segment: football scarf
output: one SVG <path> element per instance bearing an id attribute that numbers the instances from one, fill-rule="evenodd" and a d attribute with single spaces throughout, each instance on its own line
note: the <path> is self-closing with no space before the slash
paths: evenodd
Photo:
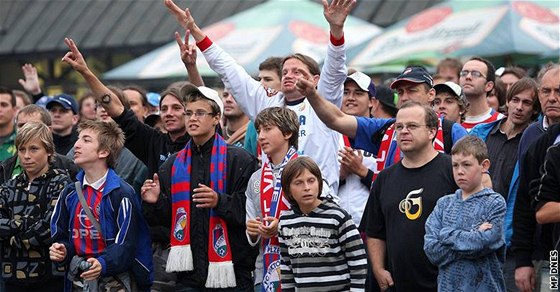
<path id="1" fill-rule="evenodd" d="M 264 164 L 262 168 L 260 188 L 261 206 L 262 218 L 271 217 L 279 218 L 282 211 L 289 209 L 289 204 L 284 197 L 281 187 L 281 174 L 286 164 L 292 159 L 298 157 L 296 149 L 291 146 L 288 150 L 286 155 L 280 165 L 280 169 L 278 173 L 275 177 L 270 166 L 270 158 Z M 274 237 L 262 240 L 263 268 L 264 274 L 262 284 L 262 291 L 281 291 L 280 280 L 280 251 L 278 237 Z M 276 180 L 274 184 L 274 177 Z"/>
<path id="2" fill-rule="evenodd" d="M 391 143 L 396 140 L 396 132 L 394 128 L 394 124 L 392 124 L 386 131 L 382 139 L 380 147 L 377 158 L 377 170 L 374 172 L 373 179 L 374 182 L 380 171 L 392 165 L 397 162 L 401 160 L 400 150 L 397 145 L 397 143 Z M 439 152 L 444 153 L 444 142 L 442 124 L 442 119 L 438 119 L 438 127 L 435 139 L 433 143 L 435 150 Z"/>
<path id="3" fill-rule="evenodd" d="M 191 239 L 190 229 L 191 185 L 192 140 L 190 140 L 184 149 L 179 152 L 173 164 L 171 177 L 172 225 L 170 239 L 171 247 L 167 263 L 166 272 L 172 272 L 189 271 L 193 270 L 193 257 L 190 245 Z M 235 276 L 228 236 L 226 222 L 218 216 L 214 209 L 210 209 L 210 216 L 208 240 L 208 256 L 209 262 L 208 273 L 205 287 L 210 288 L 227 288 L 236 286 Z M 216 134 L 212 148 L 210 170 L 210 188 L 216 191 L 219 195 L 225 193 L 227 144 L 222 137 Z"/>

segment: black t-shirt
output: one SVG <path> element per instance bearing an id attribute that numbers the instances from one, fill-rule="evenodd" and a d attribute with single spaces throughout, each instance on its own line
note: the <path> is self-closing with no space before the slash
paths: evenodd
<path id="1" fill-rule="evenodd" d="M 404 167 L 400 162 L 382 171 L 375 181 L 366 207 L 368 216 L 366 226 L 366 232 L 369 237 L 385 240 L 387 249 L 387 270 L 391 272 L 395 285 L 395 291 L 437 291 L 437 267 L 430 263 L 423 250 L 426 220 L 436 205 L 438 199 L 445 195 L 453 192 L 458 188 L 453 179 L 451 159 L 448 155 L 440 153 L 433 159 L 422 167 L 412 169 Z"/>

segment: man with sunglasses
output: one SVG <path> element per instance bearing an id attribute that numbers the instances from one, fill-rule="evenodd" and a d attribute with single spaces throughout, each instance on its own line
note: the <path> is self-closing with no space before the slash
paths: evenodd
<path id="1" fill-rule="evenodd" d="M 478 57 L 473 57 L 464 64 L 460 74 L 459 82 L 469 104 L 469 108 L 465 116 L 465 120 L 461 125 L 468 131 L 478 124 L 491 122 L 503 118 L 504 115 L 495 111 L 487 105 L 486 97 L 493 89 L 495 81 L 495 68 L 491 62 L 485 59 Z"/>

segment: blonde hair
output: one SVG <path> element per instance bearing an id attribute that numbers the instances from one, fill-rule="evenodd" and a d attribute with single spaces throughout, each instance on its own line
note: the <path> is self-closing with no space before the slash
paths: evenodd
<path id="1" fill-rule="evenodd" d="M 55 147 L 52 134 L 48 126 L 43 123 L 33 122 L 28 122 L 17 131 L 15 142 L 16 149 L 19 149 L 19 147 L 28 143 L 36 139 L 40 140 L 47 153 L 50 154 L 48 161 L 51 164 L 54 160 Z"/>

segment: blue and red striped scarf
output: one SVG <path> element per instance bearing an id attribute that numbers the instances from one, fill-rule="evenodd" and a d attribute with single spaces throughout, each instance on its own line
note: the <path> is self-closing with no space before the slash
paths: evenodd
<path id="1" fill-rule="evenodd" d="M 167 272 L 193 271 L 193 258 L 190 246 L 191 240 L 190 226 L 191 216 L 191 197 L 192 147 L 192 140 L 190 140 L 184 149 L 179 152 L 173 164 L 171 177 L 172 223 L 172 228 L 170 236 L 171 247 L 166 268 Z M 208 240 L 208 255 L 209 263 L 206 288 L 224 288 L 236 286 L 235 276 L 226 223 L 223 219 L 219 217 L 214 209 L 210 209 L 210 216 Z M 226 172 L 227 144 L 221 136 L 216 134 L 212 148 L 210 170 L 210 188 L 219 194 L 225 194 L 226 188 Z"/>
<path id="2" fill-rule="evenodd" d="M 285 157 L 279 166 L 280 169 L 275 178 L 270 165 L 270 156 L 262 167 L 260 190 L 261 212 L 262 218 L 271 217 L 279 218 L 282 211 L 289 209 L 289 203 L 284 196 L 281 186 L 281 175 L 285 166 L 290 160 L 298 157 L 297 151 L 294 146 L 290 146 Z M 270 238 L 262 240 L 263 268 L 264 274 L 262 284 L 262 291 L 281 291 L 280 280 L 280 252 L 278 235 Z"/>
<path id="3" fill-rule="evenodd" d="M 105 183 L 97 190 L 88 185 L 84 186 L 83 191 L 84 197 L 89 206 L 82 206 L 79 201 L 74 213 L 73 232 L 73 244 L 77 255 L 84 257 L 97 257 L 105 250 L 106 244 L 102 234 L 96 229 L 82 208 L 89 207 L 96 220 L 99 222 L 99 212 L 102 195 Z"/>

